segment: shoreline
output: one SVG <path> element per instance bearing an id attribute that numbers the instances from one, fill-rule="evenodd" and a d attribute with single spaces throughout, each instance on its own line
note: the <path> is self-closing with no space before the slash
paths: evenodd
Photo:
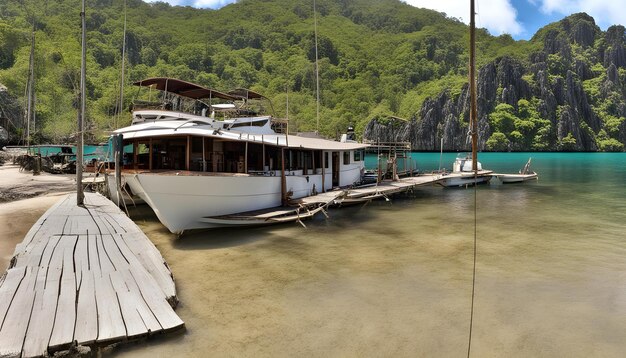
<path id="1" fill-rule="evenodd" d="M 10 164 L 0 165 L 0 203 L 5 203 L 57 193 L 68 193 L 76 190 L 76 186 L 75 175 L 65 174 L 51 174 L 43 172 L 39 175 L 34 175 L 29 171 L 20 171 L 19 165 Z"/>
<path id="2" fill-rule="evenodd" d="M 0 166 L 0 269 L 5 272 L 14 254 L 16 245 L 20 243 L 35 222 L 53 205 L 64 195 L 76 190 L 74 175 L 55 175 L 43 172 L 37 176 L 33 176 L 32 172 L 23 172 L 19 170 L 19 166 L 7 163 Z"/>

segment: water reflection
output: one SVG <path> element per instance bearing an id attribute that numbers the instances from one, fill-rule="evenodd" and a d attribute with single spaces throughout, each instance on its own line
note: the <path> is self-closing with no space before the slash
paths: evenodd
<path id="1" fill-rule="evenodd" d="M 471 275 L 474 210 L 474 189 L 447 190 L 428 186 L 409 195 L 329 212 L 330 220 L 321 216 L 306 222 L 307 230 L 295 224 L 246 229 L 205 231 L 177 238 L 165 230 L 148 209 L 133 209 L 132 216 L 162 252 L 175 274 L 181 305 L 177 311 L 188 327 L 183 335 L 118 348 L 113 352 L 120 355 L 147 356 L 213 355 L 234 356 L 464 356 L 466 351 Z M 604 162 L 587 156 L 562 156 L 533 154 L 533 162 L 540 175 L 539 182 L 521 185 L 495 185 L 478 187 L 478 270 L 473 353 L 478 357 L 578 356 L 621 357 L 626 349 L 624 340 L 626 305 L 626 242 L 624 235 L 626 193 L 622 189 L 626 173 L 620 165 L 626 156 L 607 156 Z M 481 160 L 486 168 L 490 160 L 499 172 L 529 157 L 516 153 L 504 158 L 487 154 Z"/>

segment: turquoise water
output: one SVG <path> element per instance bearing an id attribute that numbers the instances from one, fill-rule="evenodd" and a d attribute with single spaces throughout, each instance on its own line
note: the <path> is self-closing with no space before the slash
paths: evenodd
<path id="1" fill-rule="evenodd" d="M 85 161 L 89 161 L 93 159 L 104 160 L 108 157 L 108 145 L 85 145 L 83 148 L 83 153 Z M 33 154 L 40 154 L 43 156 L 48 156 L 60 153 L 62 153 L 62 148 L 58 146 L 51 145 L 51 146 L 42 145 L 40 146 L 31 147 L 30 152 Z M 73 154 L 77 153 L 76 152 L 76 146 L 69 146 Z"/>
<path id="2" fill-rule="evenodd" d="M 455 357 L 466 356 L 471 292 L 474 230 L 474 196 L 476 192 L 477 254 L 476 293 L 472 357 L 623 357 L 626 350 L 626 184 L 626 154 L 574 153 L 481 153 L 479 159 L 485 168 L 500 172 L 517 172 L 531 156 L 534 170 L 540 174 L 537 182 L 503 185 L 495 182 L 475 189 L 421 188 L 410 194 L 361 206 L 329 210 L 329 220 L 321 216 L 306 222 L 306 229 L 296 224 L 238 230 L 219 230 L 200 232 L 178 238 L 168 232 L 146 207 L 131 208 L 131 215 L 164 255 L 174 274 L 181 304 L 177 310 L 188 330 L 182 335 L 152 339 L 144 343 L 121 347 L 113 353 L 130 356 L 298 356 L 352 356 Z M 439 168 L 439 153 L 413 153 L 420 169 L 427 171 Z M 443 162 L 449 170 L 456 154 L 445 153 Z"/>

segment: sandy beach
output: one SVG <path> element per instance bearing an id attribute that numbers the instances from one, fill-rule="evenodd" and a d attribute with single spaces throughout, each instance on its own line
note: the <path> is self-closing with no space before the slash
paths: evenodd
<path id="1" fill-rule="evenodd" d="M 0 203 L 7 202 L 49 194 L 72 191 L 76 189 L 75 184 L 75 175 L 71 174 L 51 174 L 43 172 L 39 175 L 33 175 L 32 172 L 24 171 L 20 171 L 19 166 L 8 163 L 0 167 Z"/>
<path id="2" fill-rule="evenodd" d="M 53 175 L 46 173 L 33 177 L 32 172 L 20 172 L 18 165 L 6 164 L 0 167 L 0 268 L 3 272 L 8 266 L 16 245 L 21 242 L 30 228 L 44 212 L 60 199 L 64 194 L 75 190 L 74 175 Z"/>

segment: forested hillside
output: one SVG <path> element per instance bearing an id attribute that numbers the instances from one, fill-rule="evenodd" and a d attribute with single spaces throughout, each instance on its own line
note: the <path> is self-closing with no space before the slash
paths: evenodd
<path id="1" fill-rule="evenodd" d="M 137 90 L 128 84 L 150 76 L 171 76 L 221 90 L 246 86 L 272 98 L 277 116 L 284 117 L 288 92 L 290 128 L 300 131 L 315 130 L 316 121 L 313 7 L 309 0 L 243 0 L 218 10 L 204 10 L 127 0 L 127 43 L 125 102 L 121 117 L 117 117 L 123 36 L 124 0 L 87 0 L 88 50 L 87 88 L 88 96 L 87 118 L 93 142 L 103 139 L 108 131 L 131 121 L 127 108 Z M 434 11 L 415 8 L 396 0 L 318 0 L 318 18 L 321 98 L 320 132 L 332 138 L 354 124 L 358 133 L 375 140 L 411 140 L 415 149 L 436 150 L 443 135 L 445 149 L 464 150 L 468 113 L 467 76 L 468 26 Z M 530 41 L 515 41 L 509 36 L 492 37 L 485 31 L 478 31 L 479 109 L 482 148 L 493 150 L 623 150 L 626 139 L 626 35 L 623 27 L 616 26 L 603 33 L 589 16 L 578 14 L 541 29 Z M 77 95 L 80 63 L 80 0 L 10 0 L 0 3 L 0 81 L 9 92 L 0 96 L 0 117 L 9 117 L 14 124 L 23 122 L 10 97 L 23 107 L 27 79 L 32 23 L 34 18 L 36 39 L 35 55 L 36 131 L 34 141 L 65 142 L 75 132 Z M 409 119 L 394 123 L 387 120 L 390 115 Z"/>

